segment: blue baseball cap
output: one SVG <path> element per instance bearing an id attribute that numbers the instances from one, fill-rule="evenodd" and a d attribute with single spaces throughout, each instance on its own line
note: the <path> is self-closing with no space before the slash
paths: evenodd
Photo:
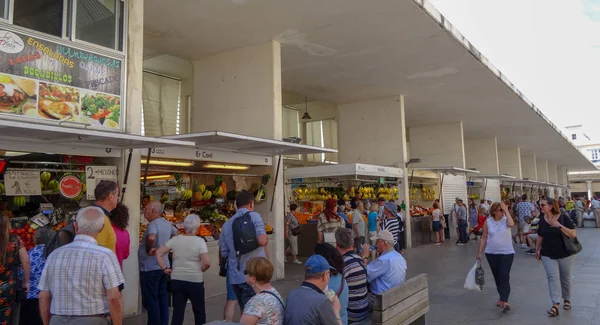
<path id="1" fill-rule="evenodd" d="M 324 272 L 328 270 L 335 270 L 327 261 L 323 256 L 316 254 L 315 254 L 308 258 L 308 259 L 305 263 L 305 272 L 308 273 L 319 273 Z"/>
<path id="2" fill-rule="evenodd" d="M 385 209 L 386 209 L 393 213 L 393 214 L 397 212 L 397 205 L 394 203 L 388 202 L 383 205 Z"/>

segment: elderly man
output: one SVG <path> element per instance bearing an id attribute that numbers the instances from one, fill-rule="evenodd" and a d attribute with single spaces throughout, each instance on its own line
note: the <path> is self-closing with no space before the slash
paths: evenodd
<path id="1" fill-rule="evenodd" d="M 353 230 L 355 234 L 354 245 L 359 250 L 365 242 L 365 223 L 363 219 L 363 215 L 364 205 L 362 201 L 356 201 L 356 209 L 352 213 L 352 222 Z"/>
<path id="2" fill-rule="evenodd" d="M 305 263 L 305 280 L 300 287 L 291 291 L 287 298 L 285 311 L 284 322 L 285 325 L 307 324 L 342 325 L 340 314 L 341 305 L 335 292 L 330 299 L 325 293 L 330 277 L 330 272 L 333 268 L 322 255 L 312 255 Z"/>
<path id="3" fill-rule="evenodd" d="M 119 188 L 116 182 L 108 180 L 101 180 L 96 186 L 94 193 L 96 200 L 94 205 L 98 207 L 103 211 L 105 216 L 104 221 L 104 226 L 102 230 L 98 235 L 97 240 L 98 245 L 108 248 L 115 252 L 116 246 L 116 235 L 109 218 L 110 212 L 116 208 L 119 196 Z"/>
<path id="4" fill-rule="evenodd" d="M 109 311 L 114 325 L 121 325 L 123 321 L 122 312 L 122 300 L 119 287 L 125 282 L 115 254 L 110 250 L 97 244 L 96 239 L 104 226 L 104 214 L 102 210 L 96 207 L 88 207 L 80 210 L 76 218 L 75 227 L 76 235 L 73 242 L 59 248 L 52 252 L 46 261 L 38 286 L 40 290 L 39 299 L 41 317 L 45 325 L 73 324 L 82 325 L 92 324 L 97 325 L 109 324 L 104 315 Z M 108 310 L 105 306 L 108 301 Z"/>
<path id="5" fill-rule="evenodd" d="M 163 207 L 160 202 L 151 202 L 146 206 L 144 216 L 150 222 L 142 238 L 138 252 L 140 279 L 140 283 L 142 298 L 142 304 L 148 314 L 147 325 L 168 325 L 169 312 L 168 305 L 167 282 L 167 276 L 164 272 L 165 269 L 170 268 L 170 264 L 168 260 L 166 262 L 166 268 L 161 268 L 155 256 L 156 250 L 167 243 L 172 237 L 178 234 L 177 229 L 168 221 L 162 217 Z"/>
<path id="6" fill-rule="evenodd" d="M 362 258 L 354 252 L 353 243 L 353 234 L 352 230 L 345 228 L 338 228 L 335 233 L 336 243 L 336 248 L 342 256 L 344 261 L 344 276 L 349 288 L 348 301 L 348 318 L 349 322 L 360 322 L 368 318 L 369 314 L 367 275 L 366 265 Z"/>
<path id="7" fill-rule="evenodd" d="M 380 255 L 377 259 L 369 263 L 369 249 L 368 245 L 363 245 L 363 251 L 361 255 L 365 263 L 367 263 L 367 278 L 372 294 L 380 294 L 390 289 L 403 283 L 405 280 L 407 268 L 407 264 L 403 256 L 394 249 L 395 240 L 393 234 L 387 230 L 381 230 L 377 235 L 371 238 L 371 241 L 374 242 L 377 250 Z"/>

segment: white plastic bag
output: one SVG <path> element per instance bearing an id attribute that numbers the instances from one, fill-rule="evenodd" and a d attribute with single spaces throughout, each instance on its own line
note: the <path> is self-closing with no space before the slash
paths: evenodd
<path id="1" fill-rule="evenodd" d="M 476 280 L 476 271 L 478 266 L 477 261 L 468 274 L 465 281 L 464 288 L 468 290 L 481 291 L 481 289 L 479 285 L 477 285 Z"/>

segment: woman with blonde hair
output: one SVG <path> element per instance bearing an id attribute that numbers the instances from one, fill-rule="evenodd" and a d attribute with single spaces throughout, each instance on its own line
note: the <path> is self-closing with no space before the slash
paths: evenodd
<path id="1" fill-rule="evenodd" d="M 240 324 L 251 325 L 260 324 L 279 325 L 283 324 L 285 307 L 284 308 L 283 298 L 275 288 L 271 286 L 270 282 L 273 276 L 274 268 L 271 262 L 265 258 L 259 257 L 251 258 L 246 264 L 246 281 L 254 290 L 256 295 L 251 298 L 245 306 L 240 320 Z"/>
<path id="2" fill-rule="evenodd" d="M 444 242 L 443 241 L 443 226 L 442 228 L 440 219 L 444 217 L 441 211 L 437 202 L 433 202 L 432 221 L 432 230 L 435 234 L 436 236 L 435 245 L 439 245 Z"/>
<path id="3" fill-rule="evenodd" d="M 185 218 L 183 225 L 185 231 L 183 235 L 179 235 L 172 238 L 164 245 L 157 250 L 156 257 L 159 265 L 167 275 L 171 275 L 171 289 L 173 296 L 173 312 L 171 325 L 179 325 L 183 324 L 186 305 L 188 300 L 191 301 L 196 325 L 202 324 L 206 323 L 205 300 L 205 290 L 203 280 L 203 273 L 211 266 L 206 243 L 204 239 L 196 235 L 197 230 L 200 225 L 200 219 L 198 215 L 192 214 Z M 172 251 L 173 253 L 173 269 L 167 268 L 164 256 Z"/>
<path id="4" fill-rule="evenodd" d="M 478 253 L 476 259 L 480 260 L 485 249 L 485 254 L 496 284 L 499 296 L 499 300 L 496 305 L 502 308 L 503 313 L 509 311 L 510 307 L 508 300 L 510 293 L 510 272 L 514 259 L 514 249 L 512 243 L 511 229 L 515 224 L 511 216 L 505 203 L 500 203 L 496 202 L 491 205 L 490 211 L 490 216 L 486 221 L 484 225 Z"/>

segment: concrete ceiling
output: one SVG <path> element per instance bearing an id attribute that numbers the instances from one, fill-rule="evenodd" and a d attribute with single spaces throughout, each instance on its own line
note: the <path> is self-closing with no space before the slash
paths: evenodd
<path id="1" fill-rule="evenodd" d="M 157 52 L 170 54 L 192 60 L 275 39 L 281 43 L 283 88 L 338 104 L 400 94 L 406 95 L 407 127 L 459 121 L 464 121 L 465 138 L 497 137 L 499 148 L 521 147 L 523 153 L 535 153 L 539 158 L 575 169 L 589 169 L 592 165 L 551 122 L 504 79 L 499 72 L 430 5 L 422 0 L 377 0 L 373 1 L 353 0 L 217 0 L 201 1 L 179 0 L 145 0 L 145 46 Z"/>

